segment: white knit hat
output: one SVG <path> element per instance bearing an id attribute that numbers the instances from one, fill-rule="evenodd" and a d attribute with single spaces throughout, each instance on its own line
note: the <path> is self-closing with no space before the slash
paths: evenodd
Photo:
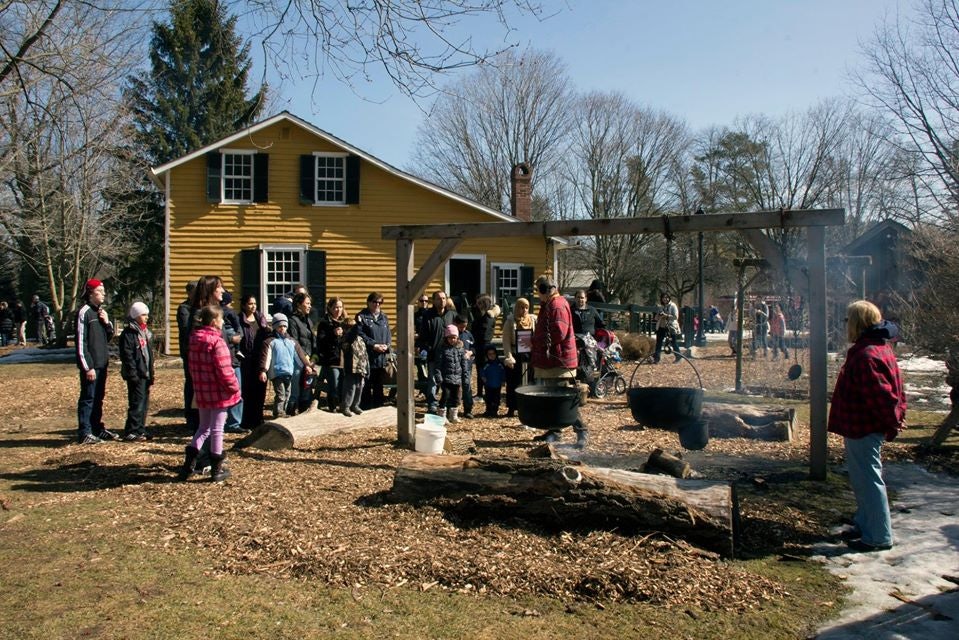
<path id="1" fill-rule="evenodd" d="M 139 301 L 132 304 L 129 310 L 128 316 L 132 319 L 136 319 L 143 315 L 149 315 L 149 307 L 144 303 Z"/>

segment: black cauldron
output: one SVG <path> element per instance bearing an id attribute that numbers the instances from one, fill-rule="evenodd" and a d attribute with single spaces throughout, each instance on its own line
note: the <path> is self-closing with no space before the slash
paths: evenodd
<path id="1" fill-rule="evenodd" d="M 527 385 L 516 388 L 517 407 L 520 421 L 525 425 L 541 429 L 557 429 L 573 425 L 580 418 L 579 411 L 580 392 L 576 387 L 533 385 Z"/>
<path id="2" fill-rule="evenodd" d="M 680 387 L 635 387 L 627 390 L 628 402 L 634 419 L 641 425 L 675 431 L 694 422 L 698 422 L 702 411 L 703 389 Z"/>

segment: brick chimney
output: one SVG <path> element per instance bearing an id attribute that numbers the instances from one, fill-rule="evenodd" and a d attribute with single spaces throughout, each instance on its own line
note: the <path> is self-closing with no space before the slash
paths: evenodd
<path id="1" fill-rule="evenodd" d="M 514 217 L 523 221 L 531 221 L 532 200 L 531 187 L 531 179 L 532 169 L 526 162 L 517 164 L 512 167 L 511 178 L 511 212 Z"/>

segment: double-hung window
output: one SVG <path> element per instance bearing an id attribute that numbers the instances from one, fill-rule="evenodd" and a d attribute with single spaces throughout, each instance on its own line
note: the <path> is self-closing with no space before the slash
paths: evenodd
<path id="1" fill-rule="evenodd" d="M 360 163 L 358 157 L 347 153 L 329 152 L 315 152 L 309 155 L 300 156 L 300 202 L 305 205 L 323 205 L 330 206 L 359 204 L 359 181 Z"/>
<path id="2" fill-rule="evenodd" d="M 315 159 L 314 194 L 314 202 L 318 204 L 345 204 L 346 154 L 337 154 L 317 153 L 313 155 Z"/>
<path id="3" fill-rule="evenodd" d="M 221 185 L 221 202 L 229 204 L 245 204 L 254 202 L 254 164 L 253 159 L 256 152 L 250 151 L 225 151 L 222 154 Z"/>
<path id="4" fill-rule="evenodd" d="M 207 176 L 206 183 L 207 202 L 220 204 L 243 205 L 268 202 L 269 197 L 268 189 L 269 177 L 269 154 L 252 150 L 223 149 L 206 153 Z"/>
<path id="5" fill-rule="evenodd" d="M 264 250 L 265 266 L 265 275 L 266 301 L 272 301 L 304 281 L 302 268 L 303 262 L 303 250 L 290 248 L 268 248 Z"/>

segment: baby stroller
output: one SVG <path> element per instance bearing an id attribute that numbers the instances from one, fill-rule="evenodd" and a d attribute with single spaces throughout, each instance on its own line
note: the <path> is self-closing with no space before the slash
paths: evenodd
<path id="1" fill-rule="evenodd" d="M 614 333 L 605 329 L 601 329 L 596 332 L 598 363 L 598 376 L 592 392 L 598 398 L 604 397 L 610 393 L 615 393 L 620 395 L 625 393 L 627 386 L 625 378 L 621 375 L 616 366 L 622 359 L 622 346 Z"/>
<path id="2" fill-rule="evenodd" d="M 576 379 L 588 385 L 590 390 L 590 395 L 595 395 L 595 386 L 598 379 L 597 368 L 598 361 L 597 354 L 597 343 L 591 334 L 576 334 L 576 342 L 578 357 L 578 362 L 576 375 Z"/>

